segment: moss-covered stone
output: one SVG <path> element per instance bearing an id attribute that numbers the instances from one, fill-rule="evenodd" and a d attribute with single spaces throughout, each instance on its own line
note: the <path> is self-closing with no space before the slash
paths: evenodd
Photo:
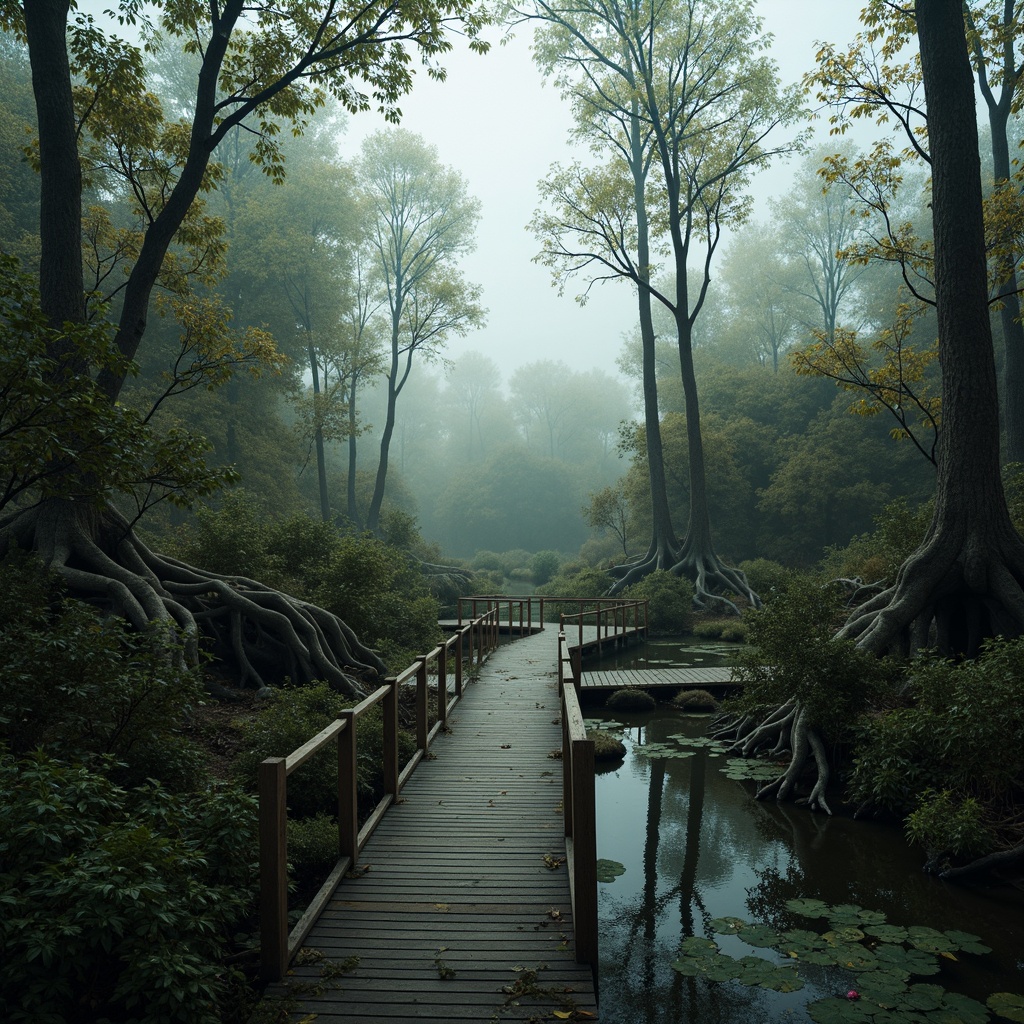
<path id="1" fill-rule="evenodd" d="M 642 711 L 653 710 L 656 706 L 656 701 L 647 691 L 633 687 L 627 687 L 616 691 L 606 700 L 606 708 L 618 711 Z"/>
<path id="2" fill-rule="evenodd" d="M 695 712 L 714 711 L 718 709 L 719 705 L 715 697 L 705 689 L 685 689 L 678 692 L 671 703 L 677 708 Z"/>
<path id="3" fill-rule="evenodd" d="M 596 762 L 618 760 L 624 758 L 626 751 L 625 745 L 616 735 L 600 729 L 587 730 L 587 738 L 594 742 L 594 756 Z"/>

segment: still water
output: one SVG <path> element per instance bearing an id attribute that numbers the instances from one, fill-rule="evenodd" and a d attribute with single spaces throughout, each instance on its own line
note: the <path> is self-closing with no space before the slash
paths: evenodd
<path id="1" fill-rule="evenodd" d="M 601 1020 L 607 1024 L 749 1024 L 779 1021 L 809 1021 L 804 1005 L 850 984 L 832 968 L 802 968 L 806 988 L 791 994 L 685 977 L 670 968 L 683 937 L 711 935 L 711 920 L 731 916 L 764 922 L 775 928 L 818 928 L 784 909 L 786 900 L 807 897 L 883 911 L 891 923 L 975 932 L 994 952 L 981 956 L 962 954 L 938 976 L 921 979 L 981 999 L 996 991 L 1024 992 L 1024 893 L 1008 889 L 953 886 L 922 873 L 920 852 L 908 848 L 894 827 L 837 816 L 813 815 L 795 805 L 755 801 L 755 783 L 728 779 L 721 770 L 726 758 L 700 750 L 685 759 L 645 755 L 644 748 L 651 743 L 673 743 L 672 735 L 702 736 L 709 719 L 660 710 L 648 714 L 615 714 L 628 750 L 625 760 L 597 778 L 598 858 L 619 862 L 626 870 L 611 883 L 599 883 Z M 779 959 L 771 950 L 750 948 L 736 936 L 717 935 L 721 950 L 733 956 L 756 955 Z M 586 714 L 600 718 L 602 713 L 592 707 Z"/>

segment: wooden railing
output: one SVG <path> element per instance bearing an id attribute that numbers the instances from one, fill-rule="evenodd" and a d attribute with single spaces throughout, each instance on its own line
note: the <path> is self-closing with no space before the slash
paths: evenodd
<path id="1" fill-rule="evenodd" d="M 460 627 L 465 614 L 474 619 L 480 614 L 494 610 L 498 611 L 500 625 L 507 625 L 510 634 L 527 635 L 535 630 L 543 630 L 545 603 L 555 599 L 539 596 L 476 595 L 458 599 L 458 615 Z"/>
<path id="2" fill-rule="evenodd" d="M 594 644 L 599 655 L 606 642 L 616 643 L 629 636 L 646 636 L 648 632 L 648 600 L 625 601 L 621 599 L 589 599 L 578 601 L 580 612 L 560 615 L 560 633 L 569 634 L 569 625 L 576 623 L 577 643 L 569 648 L 573 658 L 573 671 L 578 686 L 581 675 L 581 655 L 585 645 Z M 597 634 L 595 640 L 584 640 L 584 625 L 597 626 Z M 566 603 L 564 599 L 559 599 L 560 603 Z"/>
<path id="3" fill-rule="evenodd" d="M 450 710 L 463 694 L 464 665 L 479 664 L 498 643 L 498 610 L 490 607 L 425 655 L 421 656 L 397 676 L 388 678 L 383 685 L 289 755 L 265 759 L 259 767 L 259 829 L 261 968 L 266 981 L 278 981 L 345 873 L 357 864 L 358 856 L 388 807 L 396 800 L 406 780 L 428 750 L 430 742 L 445 723 Z M 287 928 L 287 776 L 331 742 L 337 743 L 338 765 L 337 807 L 339 860 L 291 933 Z M 382 704 L 384 794 L 361 828 L 358 824 L 356 725 L 361 716 L 378 704 Z M 398 725 L 398 697 L 401 686 L 416 680 L 416 751 L 403 768 L 399 766 Z M 429 702 L 430 680 L 435 679 L 436 721 L 430 727 Z M 449 702 L 448 659 L 453 658 L 454 694 Z"/>
<path id="4" fill-rule="evenodd" d="M 578 696 L 579 679 L 564 631 L 560 631 L 558 645 L 558 675 L 561 704 L 563 787 L 563 810 L 567 867 L 569 875 L 575 936 L 576 961 L 596 966 L 598 958 L 598 920 L 596 854 L 596 812 L 594 744 L 587 736 Z"/>

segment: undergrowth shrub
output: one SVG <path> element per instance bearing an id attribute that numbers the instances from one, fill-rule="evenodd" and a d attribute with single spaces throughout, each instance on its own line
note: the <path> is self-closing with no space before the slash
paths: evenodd
<path id="1" fill-rule="evenodd" d="M 41 751 L 21 760 L 6 752 L 0 754 L 0 931 L 0 1018 L 11 1024 L 76 1024 L 104 1020 L 128 1020 L 143 1024 L 222 1024 L 241 978 L 221 959 L 227 940 L 254 903 L 255 802 L 231 790 L 210 790 L 190 796 L 175 795 L 154 784 L 126 791 L 105 776 L 103 760 L 89 766 L 53 758 Z"/>
<path id="2" fill-rule="evenodd" d="M 976 660 L 958 663 L 936 658 L 913 666 L 903 704 L 862 721 L 850 789 L 853 800 L 885 808 L 907 818 L 907 833 L 935 853 L 978 853 L 1001 843 L 996 822 L 1020 816 L 1024 779 L 1024 639 L 991 641 Z"/>
<path id="3" fill-rule="evenodd" d="M 437 599 L 431 595 L 426 579 L 406 552 L 368 535 L 343 535 L 332 525 L 300 513 L 281 519 L 268 514 L 252 496 L 236 492 L 225 496 L 219 508 L 198 510 L 194 525 L 178 539 L 182 557 L 214 572 L 253 578 L 333 612 L 355 631 L 361 642 L 376 650 L 393 671 L 401 671 L 419 654 L 432 648 L 439 637 Z"/>
<path id="4" fill-rule="evenodd" d="M 745 575 L 750 586 L 759 597 L 763 603 L 767 603 L 786 590 L 789 584 L 797 574 L 794 570 L 766 558 L 759 558 L 741 562 L 738 567 Z"/>
<path id="5" fill-rule="evenodd" d="M 44 747 L 74 761 L 111 754 L 109 773 L 123 785 L 135 785 L 156 777 L 167 787 L 183 792 L 197 785 L 203 772 L 200 750 L 182 735 L 181 726 L 204 695 L 198 675 L 179 666 L 179 641 L 162 630 L 140 635 L 119 619 L 103 619 L 86 603 L 65 598 L 56 580 L 31 559 L 14 557 L 0 564 L 0 737 L 16 755 Z"/>
<path id="6" fill-rule="evenodd" d="M 234 762 L 235 777 L 246 789 L 255 790 L 259 763 L 267 757 L 284 757 L 339 717 L 340 712 L 355 703 L 333 691 L 326 682 L 298 687 L 285 687 L 273 690 L 257 714 L 242 725 L 242 746 Z M 332 812 L 337 805 L 337 754 L 333 742 L 288 776 L 288 805 L 290 814 L 298 818 L 314 818 L 317 814 Z M 361 715 L 357 724 L 357 785 L 362 808 L 374 805 L 382 792 L 383 720 L 381 709 L 378 705 Z M 399 760 L 403 765 L 415 751 L 415 740 L 408 733 L 399 731 Z"/>
<path id="7" fill-rule="evenodd" d="M 645 690 L 633 687 L 625 687 L 614 692 L 606 699 L 606 706 L 609 710 L 622 711 L 642 711 L 653 710 L 657 704 L 655 698 Z"/>
<path id="8" fill-rule="evenodd" d="M 648 614 L 648 624 L 651 634 L 676 634 L 689 632 L 692 628 L 694 620 L 693 604 L 694 590 L 690 581 L 665 570 L 656 570 L 637 582 L 625 588 L 619 596 L 625 599 L 649 601 Z"/>
<path id="9" fill-rule="evenodd" d="M 808 725 L 821 731 L 834 742 L 849 737 L 859 717 L 881 695 L 890 691 L 896 678 L 896 666 L 863 651 L 852 642 L 835 638 L 836 625 L 842 614 L 838 590 L 806 578 L 791 583 L 787 590 L 760 610 L 746 612 L 748 646 L 740 652 L 736 674 L 744 684 L 743 694 L 730 702 L 732 708 L 757 712 L 796 700 L 807 716 Z"/>

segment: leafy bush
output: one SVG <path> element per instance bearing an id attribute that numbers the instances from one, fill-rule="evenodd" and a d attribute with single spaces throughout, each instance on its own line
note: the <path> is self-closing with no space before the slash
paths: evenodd
<path id="1" fill-rule="evenodd" d="M 745 685 L 743 694 L 732 702 L 735 707 L 751 710 L 779 706 L 794 698 L 808 715 L 808 723 L 836 741 L 850 735 L 858 719 L 879 695 L 891 689 L 895 675 L 894 665 L 860 650 L 850 641 L 834 639 L 835 630 L 841 607 L 837 591 L 806 578 L 792 582 L 789 588 L 761 610 L 746 612 L 748 647 L 740 653 L 737 675 Z"/>
<path id="2" fill-rule="evenodd" d="M 909 680 L 905 704 L 863 721 L 850 788 L 854 800 L 882 807 L 908 818 L 908 832 L 934 850 L 942 850 L 940 834 L 947 833 L 950 853 L 957 847 L 979 849 L 981 820 L 975 813 L 973 800 L 986 811 L 985 820 L 1004 820 L 1020 813 L 1019 803 L 1024 771 L 1024 639 L 990 641 L 977 660 L 958 663 L 936 659 L 915 666 Z M 988 830 L 988 846 L 998 841 L 995 831 Z"/>
<path id="3" fill-rule="evenodd" d="M 620 760 L 625 756 L 626 748 L 621 739 L 608 731 L 600 729 L 589 729 L 586 733 L 587 739 L 593 740 L 595 761 L 611 761 Z"/>
<path id="4" fill-rule="evenodd" d="M 614 692 L 606 699 L 606 706 L 609 710 L 622 711 L 645 711 L 654 709 L 656 705 L 656 700 L 651 694 L 642 689 L 631 687 L 625 687 Z"/>
<path id="5" fill-rule="evenodd" d="M 759 558 L 741 562 L 738 568 L 743 571 L 751 587 L 766 604 L 778 594 L 784 592 L 795 575 L 795 571 L 777 562 L 764 558 Z"/>
<path id="6" fill-rule="evenodd" d="M 540 551 L 533 555 L 529 564 L 530 571 L 533 582 L 539 585 L 546 583 L 552 579 L 559 570 L 562 560 L 559 554 L 554 551 Z"/>
<path id="7" fill-rule="evenodd" d="M 742 642 L 746 640 L 748 632 L 746 621 L 733 617 L 726 618 L 700 618 L 695 621 L 692 627 L 693 634 L 704 639 L 719 639 L 732 642 Z"/>
<path id="8" fill-rule="evenodd" d="M 352 706 L 352 702 L 339 695 L 325 683 L 300 687 L 286 687 L 272 691 L 259 713 L 242 726 L 242 747 L 234 763 L 235 776 L 241 785 L 254 790 L 257 784 L 258 766 L 266 757 L 284 757 L 339 717 L 341 711 Z M 299 818 L 314 818 L 319 814 L 332 812 L 337 805 L 337 757 L 334 745 L 330 744 L 290 775 L 288 781 L 288 805 L 290 813 Z M 364 806 L 374 804 L 382 791 L 383 720 L 379 705 L 361 716 L 357 725 L 357 791 Z M 415 751 L 415 740 L 406 733 L 400 733 L 399 761 L 404 764 Z"/>
<path id="9" fill-rule="evenodd" d="M 371 536 L 340 535 L 333 526 L 300 514 L 281 519 L 269 516 L 251 496 L 238 492 L 227 496 L 219 509 L 200 509 L 196 525 L 182 541 L 182 556 L 215 572 L 247 576 L 324 607 L 344 620 L 366 645 L 377 650 L 392 670 L 399 671 L 438 640 L 438 607 L 422 574 L 406 553 Z"/>
<path id="10" fill-rule="evenodd" d="M 672 701 L 673 706 L 679 709 L 694 712 L 708 712 L 718 710 L 719 704 L 714 696 L 705 689 L 683 689 L 676 694 Z"/>
<path id="11" fill-rule="evenodd" d="M 195 674 L 179 667 L 179 641 L 161 630 L 141 636 L 118 619 L 101 620 L 96 610 L 83 602 L 64 598 L 56 581 L 33 560 L 14 557 L 0 564 L 0 679 L 0 736 L 16 755 L 44 746 L 69 759 L 79 760 L 98 755 L 113 755 L 112 770 L 123 785 L 136 785 L 151 777 L 178 791 L 194 788 L 202 774 L 200 751 L 181 735 L 180 728 L 191 709 L 203 699 L 202 687 Z"/>
<path id="12" fill-rule="evenodd" d="M 929 861 L 934 863 L 944 861 L 946 857 L 974 857 L 990 852 L 994 838 L 984 822 L 984 808 L 974 797 L 956 799 L 948 789 L 940 793 L 926 791 L 918 807 L 906 819 L 905 828 L 908 838 L 929 850 Z"/>
<path id="13" fill-rule="evenodd" d="M 637 600 L 649 599 L 648 620 L 651 634 L 675 634 L 688 632 L 692 628 L 694 619 L 693 606 L 694 589 L 689 580 L 664 570 L 658 570 L 647 575 L 644 579 L 625 588 L 621 593 L 620 597 Z"/>
<path id="14" fill-rule="evenodd" d="M 573 614 L 580 610 L 578 599 L 598 598 L 604 596 L 612 584 L 612 578 L 605 572 L 580 563 L 570 563 L 562 566 L 558 574 L 547 583 L 535 590 L 538 595 L 563 597 L 577 599 L 565 604 L 549 602 L 545 604 L 545 616 L 548 621 L 558 621 L 560 613 Z M 597 604 L 585 606 L 593 608 Z"/>
<path id="15" fill-rule="evenodd" d="M 0 755 L 0 936 L 0 1017 L 11 1024 L 57 1024 L 115 1019 L 151 1024 L 220 1024 L 239 978 L 221 961 L 226 938 L 252 906 L 256 818 L 254 801 L 227 789 L 181 798 L 154 785 L 125 791 L 92 767 L 60 761 L 38 752 L 22 761 L 7 753 Z"/>
<path id="16" fill-rule="evenodd" d="M 313 875 L 333 866 L 338 859 L 339 847 L 338 820 L 325 813 L 319 813 L 312 818 L 300 819 L 290 818 L 288 822 L 288 860 L 298 875 Z"/>

